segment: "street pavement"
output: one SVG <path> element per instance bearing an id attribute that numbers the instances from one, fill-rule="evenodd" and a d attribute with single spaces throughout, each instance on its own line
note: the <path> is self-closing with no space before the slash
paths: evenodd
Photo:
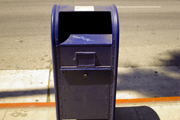
<path id="1" fill-rule="evenodd" d="M 37 1 L 33 0 L 29 1 L 21 0 L 16 1 L 10 0 L 0 0 L 0 45 L 1 43 L 0 52 L 0 62 L 0 70 L 11 70 L 40 69 L 52 69 L 51 56 L 50 27 L 52 6 L 55 4 L 64 5 L 106 5 L 115 4 L 118 8 L 120 27 L 120 38 L 119 61 L 119 67 L 132 67 L 155 66 L 180 66 L 180 53 L 180 35 L 180 15 L 179 17 L 180 9 L 180 1 L 174 0 L 169 1 L 165 0 L 145 0 L 147 1 L 139 0 L 134 1 L 130 0 L 111 0 L 113 1 L 90 0 L 86 1 L 82 0 L 57 0 L 47 1 L 39 0 Z"/>
<path id="2" fill-rule="evenodd" d="M 87 5 L 105 5 L 116 4 L 118 11 L 120 26 L 120 40 L 117 89 L 117 99 L 151 98 L 152 97 L 163 97 L 180 96 L 180 15 L 180 1 L 176 0 L 167 1 L 169 0 L 133 0 L 114 0 L 110 1 L 92 0 L 84 1 L 86 0 L 45 0 L 47 1 L 39 0 L 38 1 L 32 0 L 28 1 L 22 0 L 0 0 L 0 85 L 0 103 L 35 102 L 54 102 L 54 86 L 52 70 L 51 44 L 50 33 L 51 12 L 53 4 L 64 5 Z M 146 119 L 147 113 L 151 113 L 155 118 L 163 120 L 179 120 L 179 113 L 180 109 L 179 102 L 164 102 L 166 103 L 140 104 L 136 105 L 132 104 L 125 104 L 117 105 L 119 113 L 118 117 L 125 116 L 130 116 L 125 118 L 131 118 L 130 113 L 132 113 L 134 120 L 137 116 L 139 120 Z M 55 118 L 55 107 L 45 109 L 43 108 L 31 108 L 0 109 L 0 119 L 4 120 L 9 119 L 32 119 L 34 114 L 35 119 L 43 119 L 38 116 L 47 116 L 47 119 L 51 118 Z M 20 114 L 16 116 L 14 113 L 20 110 Z M 31 111 L 29 115 L 23 111 Z M 143 113 L 143 111 L 147 111 L 151 111 Z M 30 115 L 32 117 L 26 117 Z"/>

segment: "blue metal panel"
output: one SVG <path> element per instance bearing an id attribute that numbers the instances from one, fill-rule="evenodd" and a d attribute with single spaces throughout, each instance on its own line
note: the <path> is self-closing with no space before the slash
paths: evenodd
<path id="1" fill-rule="evenodd" d="M 57 61 L 56 57 L 57 53 L 56 50 L 55 35 L 55 21 L 56 7 L 58 6 L 54 5 L 52 9 L 51 18 L 51 37 L 52 53 L 53 66 L 54 82 L 55 86 L 54 84 L 55 97 L 56 111 L 56 119 L 59 120 L 60 120 L 60 116 L 59 113 L 60 113 L 58 97 L 59 93 L 58 92 L 58 88 L 57 83 L 58 85 L 57 73 L 58 75 L 57 70 Z"/>
<path id="2" fill-rule="evenodd" d="M 118 61 L 119 43 L 119 25 L 118 12 L 116 7 L 114 4 L 109 7 L 111 7 L 111 11 L 112 27 L 112 39 L 114 44 L 113 45 L 114 53 L 111 53 L 114 55 L 112 59 L 114 58 L 113 62 L 114 61 L 113 67 L 114 67 L 113 75 L 114 77 L 113 89 L 112 94 L 113 99 L 112 104 L 114 106 L 115 106 L 116 94 L 117 77 L 117 73 Z M 115 118 L 115 107 L 110 108 L 112 109 L 112 113 L 111 120 L 114 120 Z"/>
<path id="3" fill-rule="evenodd" d="M 60 44 L 63 45 L 69 45 L 67 44 L 72 45 L 79 45 L 83 44 L 81 45 L 92 44 L 90 45 L 96 44 L 94 45 L 101 44 L 112 44 L 112 35 L 110 34 L 104 34 L 106 35 L 98 34 L 71 34 L 70 37 L 64 42 Z"/>
<path id="4" fill-rule="evenodd" d="M 58 29 L 59 25 L 57 24 L 59 24 L 58 20 L 59 22 L 59 11 L 60 7 L 61 6 L 57 5 L 55 11 L 55 17 L 54 21 L 55 25 L 54 27 L 55 31 L 55 41 L 57 46 L 59 43 L 59 38 L 58 33 L 59 27 Z"/>
<path id="5" fill-rule="evenodd" d="M 74 6 L 61 6 L 60 9 L 60 11 L 74 11 Z"/>
<path id="6" fill-rule="evenodd" d="M 59 53 L 64 56 L 59 58 L 59 59 L 61 62 L 61 66 L 75 66 L 75 62 L 74 60 L 76 51 L 77 52 L 95 52 L 96 54 L 96 61 L 95 66 L 112 66 L 111 61 L 112 61 L 111 58 L 111 46 L 109 45 L 71 45 L 73 46 L 62 45 L 61 47 L 60 45 Z"/>
<path id="7" fill-rule="evenodd" d="M 68 119 L 101 119 L 114 120 L 114 114 L 116 94 L 117 71 L 118 61 L 119 37 L 119 23 L 117 9 L 115 5 L 107 6 L 94 6 L 94 11 L 89 12 L 85 11 L 81 13 L 79 12 L 77 15 L 83 14 L 84 17 L 88 17 L 88 15 L 94 16 L 95 14 L 91 12 L 100 12 L 96 14 L 103 14 L 104 17 L 104 12 L 111 12 L 111 24 L 112 34 L 109 33 L 109 31 L 103 31 L 104 26 L 101 23 L 102 31 L 99 32 L 101 33 L 97 33 L 101 28 L 98 28 L 98 31 L 94 32 L 97 34 L 87 33 L 85 35 L 83 29 L 79 31 L 84 33 L 79 33 L 73 28 L 70 33 L 66 28 L 67 35 L 70 34 L 69 36 L 64 36 L 68 38 L 60 42 L 60 33 L 59 29 L 63 30 L 59 24 L 59 20 L 64 19 L 59 16 L 59 12 L 72 12 L 67 15 L 72 15 L 78 11 L 75 11 L 75 6 L 64 6 L 54 5 L 52 10 L 51 19 L 51 35 L 53 66 L 56 107 L 56 114 L 57 120 Z M 95 22 L 102 22 L 97 20 L 91 19 Z M 79 27 L 85 29 L 87 27 Z M 89 29 L 84 31 L 89 32 Z M 68 22 L 72 22 L 69 19 Z M 96 27 L 93 28 L 96 29 Z M 98 106 L 98 108 L 95 107 Z"/>

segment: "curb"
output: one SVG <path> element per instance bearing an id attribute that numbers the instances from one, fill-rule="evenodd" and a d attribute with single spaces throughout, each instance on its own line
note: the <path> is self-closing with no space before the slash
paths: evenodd
<path id="1" fill-rule="evenodd" d="M 165 102 L 176 101 L 180 101 L 180 97 L 178 96 L 174 97 L 168 97 L 152 98 L 145 98 L 129 99 L 116 99 L 116 104 L 123 104 L 127 103 L 125 104 L 132 103 L 143 103 L 150 102 L 148 103 L 155 102 Z M 0 104 L 0 108 L 12 108 L 27 107 L 55 107 L 55 102 L 39 102 L 35 103 L 2 103 Z"/>

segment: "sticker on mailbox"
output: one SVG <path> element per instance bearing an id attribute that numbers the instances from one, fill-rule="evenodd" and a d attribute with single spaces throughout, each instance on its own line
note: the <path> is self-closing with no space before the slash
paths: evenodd
<path id="1" fill-rule="evenodd" d="M 75 6 L 75 11 L 94 11 L 94 6 Z"/>

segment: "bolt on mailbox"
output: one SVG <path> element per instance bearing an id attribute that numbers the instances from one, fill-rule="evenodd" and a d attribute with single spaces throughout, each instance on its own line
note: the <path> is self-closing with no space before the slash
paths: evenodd
<path id="1" fill-rule="evenodd" d="M 72 119 L 95 119 L 114 120 L 115 106 L 116 93 L 117 71 L 118 60 L 119 38 L 119 25 L 117 9 L 115 5 L 107 6 L 66 6 L 54 5 L 52 10 L 51 21 L 51 32 L 52 54 L 53 62 L 54 84 L 55 93 L 56 113 L 57 120 Z"/>

